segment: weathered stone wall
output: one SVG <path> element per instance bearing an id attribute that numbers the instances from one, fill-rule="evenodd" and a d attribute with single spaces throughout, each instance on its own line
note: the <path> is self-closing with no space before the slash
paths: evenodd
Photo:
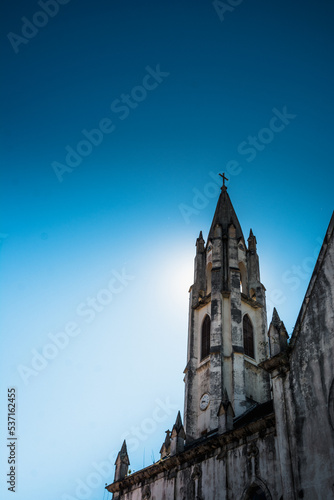
<path id="1" fill-rule="evenodd" d="M 330 414 L 333 404 L 331 391 L 334 375 L 334 255 L 333 218 L 310 283 L 292 339 L 292 351 L 290 357 L 290 370 L 284 380 L 284 388 L 287 405 L 287 422 L 290 442 L 294 488 L 297 498 L 325 500 L 334 499 L 334 425 Z"/>
<path id="2" fill-rule="evenodd" d="M 264 425 L 262 431 L 253 433 L 244 432 L 242 436 L 231 441 L 225 445 L 212 450 L 208 449 L 205 457 L 199 454 L 197 460 L 195 451 L 190 461 L 170 466 L 167 459 L 165 463 L 165 471 L 155 474 L 147 468 L 147 478 L 137 482 L 129 487 L 124 489 L 122 493 L 115 493 L 115 499 L 122 500 L 140 500 L 144 499 L 157 500 L 193 500 L 197 498 L 203 500 L 243 500 L 251 486 L 260 487 L 267 499 L 278 500 L 282 493 L 279 462 L 276 450 L 276 440 L 274 427 L 266 430 Z M 134 479 L 139 472 L 133 475 Z"/>
<path id="3" fill-rule="evenodd" d="M 301 309 L 289 347 L 286 349 L 286 331 L 275 310 L 271 327 L 279 328 L 275 334 L 279 340 L 269 357 L 267 334 L 265 290 L 260 281 L 259 265 L 255 238 L 251 230 L 246 251 L 240 226 L 227 196 L 223 190 L 210 232 L 210 246 L 205 250 L 202 234 L 197 240 L 197 253 L 195 261 L 195 281 L 190 294 L 188 350 L 187 366 L 185 372 L 185 433 L 173 426 L 172 443 L 159 462 L 128 476 L 118 473 L 115 482 L 107 487 L 115 500 L 245 500 L 251 498 L 264 498 L 268 500 L 334 500 L 334 216 L 333 216 Z M 246 312 L 253 323 L 255 360 L 244 354 L 242 319 Z M 201 324 L 206 313 L 211 317 L 211 352 L 204 360 L 200 359 Z M 200 410 L 199 401 L 204 392 L 211 395 L 207 409 Z M 182 447 L 173 449 L 173 439 L 181 439 Z M 123 457 L 120 463 L 128 467 L 125 443 Z M 271 376 L 274 410 L 270 398 L 269 372 Z M 265 403 L 254 407 L 251 400 Z M 232 428 L 233 409 L 237 417 Z M 242 279 L 242 292 L 240 288 L 240 275 Z"/>

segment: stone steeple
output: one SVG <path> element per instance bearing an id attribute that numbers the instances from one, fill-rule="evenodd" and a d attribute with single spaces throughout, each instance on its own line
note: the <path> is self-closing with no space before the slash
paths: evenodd
<path id="1" fill-rule="evenodd" d="M 184 445 L 186 436 L 182 422 L 180 411 L 179 411 L 174 425 L 172 430 L 171 437 L 171 455 L 174 455 L 183 451 L 184 449 Z"/>
<path id="2" fill-rule="evenodd" d="M 287 349 L 288 335 L 284 324 L 281 320 L 276 309 L 274 307 L 272 318 L 272 320 L 270 324 L 268 333 L 270 349 L 270 356 L 272 357 L 286 350 Z"/>
<path id="3" fill-rule="evenodd" d="M 117 481 L 123 479 L 127 476 L 128 472 L 128 467 L 130 463 L 127 451 L 126 441 L 124 440 L 123 444 L 120 451 L 117 456 L 115 463 L 116 466 L 115 471 L 115 476 L 114 481 Z"/>
<path id="4" fill-rule="evenodd" d="M 227 191 L 227 187 L 223 186 L 221 189 L 221 193 L 218 201 L 213 219 L 209 233 L 208 240 L 213 239 L 216 226 L 220 225 L 222 229 L 222 234 L 227 234 L 229 225 L 233 224 L 236 230 L 236 237 L 243 239 L 243 235 L 241 227 Z"/>
<path id="5" fill-rule="evenodd" d="M 268 376 L 257 365 L 268 356 L 265 289 L 260 281 L 259 262 L 256 239 L 251 229 L 247 247 L 240 224 L 224 184 L 218 201 L 206 244 L 201 231 L 196 243 L 194 282 L 190 289 L 189 330 L 188 337 L 188 357 L 185 372 L 185 428 L 187 442 L 223 428 L 218 417 L 227 409 L 224 405 L 226 390 L 229 395 L 229 427 L 232 414 L 238 417 L 255 402 L 263 402 L 270 399 Z"/>
<path id="6" fill-rule="evenodd" d="M 169 456 L 170 456 L 171 440 L 171 434 L 170 430 L 167 430 L 166 433 L 166 437 L 164 442 L 160 450 L 161 459 L 163 459 Z"/>

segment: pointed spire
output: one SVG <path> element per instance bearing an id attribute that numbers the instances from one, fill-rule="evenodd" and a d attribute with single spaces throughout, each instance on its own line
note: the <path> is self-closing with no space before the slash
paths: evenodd
<path id="1" fill-rule="evenodd" d="M 272 323 L 277 329 L 280 326 L 281 320 L 275 307 L 274 307 L 273 312 L 272 319 Z"/>
<path id="2" fill-rule="evenodd" d="M 115 463 L 116 468 L 115 469 L 115 481 L 117 481 L 123 479 L 128 473 L 128 467 L 130 463 L 127 451 L 126 441 L 124 440 L 120 451 L 117 456 Z"/>
<path id="3" fill-rule="evenodd" d="M 126 463 L 128 465 L 130 464 L 128 455 L 127 450 L 126 441 L 124 440 L 120 451 L 117 456 L 115 464 L 116 465 L 118 461 L 122 463 Z"/>
<path id="4" fill-rule="evenodd" d="M 172 430 L 172 437 L 177 435 L 179 437 L 184 437 L 185 440 L 185 436 L 181 415 L 179 410 L 178 412 L 175 423 Z"/>
<path id="5" fill-rule="evenodd" d="M 184 447 L 184 444 L 186 437 L 184 429 L 182 422 L 180 411 L 178 411 L 178 412 L 175 423 L 172 430 L 171 437 L 171 455 L 174 455 L 178 453 L 183 451 Z"/>
<path id="6" fill-rule="evenodd" d="M 182 426 L 182 421 L 180 412 L 179 410 L 177 416 L 174 426 L 174 427 L 176 430 L 178 434 Z"/>
<path id="7" fill-rule="evenodd" d="M 288 335 L 285 326 L 283 322 L 280 318 L 278 313 L 275 307 L 274 307 L 272 316 L 272 320 L 270 324 L 268 333 L 270 349 L 270 356 L 272 357 L 286 350 L 287 348 Z"/>
<path id="8" fill-rule="evenodd" d="M 256 248 L 257 242 L 256 238 L 253 233 L 252 229 L 250 229 L 250 232 L 248 240 L 248 249 L 251 250 L 255 250 L 256 252 Z"/>
<path id="9" fill-rule="evenodd" d="M 203 238 L 202 231 L 200 231 L 199 236 L 196 241 L 197 252 L 204 252 L 204 246 L 205 242 Z"/>
<path id="10" fill-rule="evenodd" d="M 124 440 L 120 451 L 120 455 L 123 456 L 127 455 L 127 451 L 126 440 Z"/>
<path id="11" fill-rule="evenodd" d="M 213 219 L 208 238 L 208 240 L 214 238 L 214 232 L 216 225 L 221 225 L 223 234 L 228 235 L 228 228 L 231 223 L 235 226 L 237 239 L 243 238 L 243 235 L 241 227 L 229 196 L 227 192 L 226 186 L 224 186 L 218 200 L 215 213 Z"/>

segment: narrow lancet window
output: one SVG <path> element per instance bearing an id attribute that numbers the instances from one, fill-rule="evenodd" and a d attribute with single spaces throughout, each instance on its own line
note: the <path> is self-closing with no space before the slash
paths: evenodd
<path id="1" fill-rule="evenodd" d="M 209 355 L 210 351 L 210 325 L 211 323 L 210 318 L 207 314 L 204 319 L 202 324 L 201 339 L 201 360 L 202 360 Z"/>
<path id="2" fill-rule="evenodd" d="M 248 315 L 246 314 L 243 319 L 243 331 L 244 349 L 244 353 L 248 356 L 254 358 L 254 340 L 253 327 L 250 319 Z"/>

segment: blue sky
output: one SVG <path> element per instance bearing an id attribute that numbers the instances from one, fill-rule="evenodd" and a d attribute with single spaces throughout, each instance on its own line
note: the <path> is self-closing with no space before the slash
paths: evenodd
<path id="1" fill-rule="evenodd" d="M 103 485 L 112 481 L 114 456 L 126 436 L 129 444 L 131 467 L 136 470 L 158 459 L 165 430 L 173 426 L 178 408 L 183 411 L 183 371 L 186 360 L 188 293 L 193 277 L 194 244 L 200 230 L 207 236 L 218 197 L 218 172 L 227 172 L 229 193 L 247 239 L 250 227 L 257 237 L 262 281 L 266 287 L 269 313 L 275 305 L 291 334 L 333 208 L 332 99 L 333 77 L 333 5 L 329 2 L 248 1 L 217 3 L 206 1 L 65 1 L 40 1 L 2 1 L 1 50 L 4 72 L 1 84 L 1 276 L 1 321 L 2 341 L 0 422 L 3 437 L 7 426 L 6 388 L 17 389 L 17 500 L 105 499 Z M 8 471 L 6 444 L 2 439 L 0 453 L 2 481 L 0 498 L 12 498 L 3 479 Z"/>

